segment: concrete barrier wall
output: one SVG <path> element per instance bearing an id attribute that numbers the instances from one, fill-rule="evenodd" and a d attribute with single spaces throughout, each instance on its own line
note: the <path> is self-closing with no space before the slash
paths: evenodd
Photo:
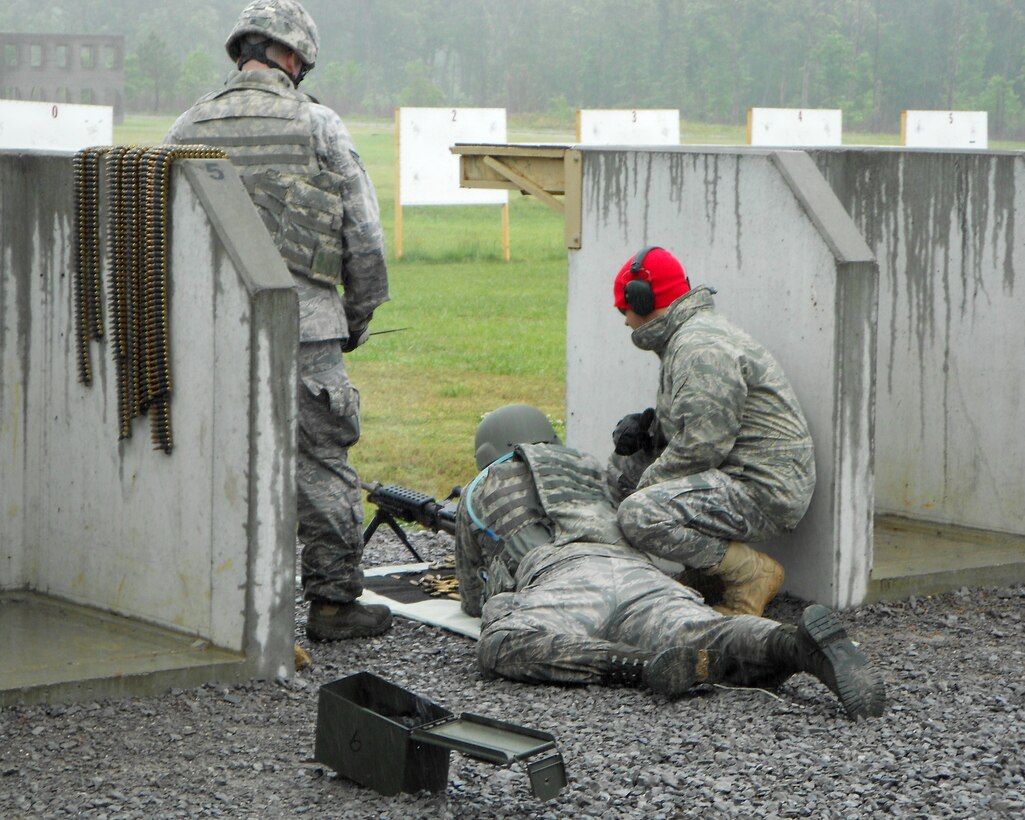
<path id="1" fill-rule="evenodd" d="M 806 153 L 748 150 L 583 150 L 582 249 L 570 252 L 567 363 L 567 439 L 573 445 L 605 458 L 611 450 L 611 429 L 622 415 L 654 404 L 658 359 L 631 346 L 629 331 L 612 305 L 611 284 L 619 266 L 642 246 L 659 243 L 680 256 L 693 283 L 717 287 L 716 308 L 758 338 L 777 356 L 793 383 L 807 415 L 816 444 L 817 487 L 810 511 L 795 533 L 769 546 L 787 565 L 787 588 L 804 597 L 842 606 L 861 600 L 871 565 L 873 363 L 875 352 L 876 267 L 869 249 Z"/>
<path id="2" fill-rule="evenodd" d="M 3 324 L 0 394 L 0 589 L 26 588 L 193 634 L 221 647 L 245 653 L 253 675 L 289 675 L 294 617 L 294 466 L 295 358 L 298 319 L 292 282 L 230 164 L 225 161 L 180 162 L 172 172 L 170 339 L 173 396 L 170 408 L 175 447 L 171 456 L 153 449 L 147 416 L 134 421 L 132 438 L 118 442 L 117 381 L 110 342 L 92 344 L 94 383 L 90 388 L 77 383 L 73 278 L 74 221 L 71 156 L 0 153 L 0 314 Z M 109 283 L 109 259 L 105 259 L 104 283 Z"/>
<path id="3" fill-rule="evenodd" d="M 874 250 L 880 267 L 877 375 L 876 512 L 1025 535 L 1025 477 L 1025 400 L 1025 227 L 1025 159 L 1021 154 L 847 149 L 812 152 L 812 156 Z"/>

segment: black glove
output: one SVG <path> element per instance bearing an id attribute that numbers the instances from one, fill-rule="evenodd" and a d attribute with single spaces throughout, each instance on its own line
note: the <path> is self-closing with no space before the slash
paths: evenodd
<path id="1" fill-rule="evenodd" d="M 655 420 L 655 409 L 650 407 L 640 413 L 628 414 L 618 422 L 612 434 L 615 453 L 626 456 L 631 455 L 643 449 L 648 450 L 652 449 L 655 442 L 650 430 Z"/>
<path id="2" fill-rule="evenodd" d="M 369 329 L 367 325 L 360 328 L 350 328 L 349 335 L 342 345 L 342 349 L 343 353 L 347 353 L 351 352 L 361 345 L 366 342 L 369 337 Z"/>

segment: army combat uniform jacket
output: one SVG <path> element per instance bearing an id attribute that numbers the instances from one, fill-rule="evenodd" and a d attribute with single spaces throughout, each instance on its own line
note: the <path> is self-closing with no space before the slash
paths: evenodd
<path id="1" fill-rule="evenodd" d="M 348 132 L 337 114 L 296 89 L 282 71 L 265 69 L 234 72 L 222 89 L 206 95 L 177 119 L 164 140 L 169 143 L 209 145 L 226 151 L 259 210 L 295 279 L 300 301 L 300 340 L 306 342 L 344 339 L 364 329 L 375 309 L 389 298 L 384 243 L 376 194 Z M 344 301 L 337 292 L 338 284 L 344 287 Z"/>
<path id="2" fill-rule="evenodd" d="M 659 387 L 655 405 L 657 424 L 665 445 L 653 451 L 643 451 L 626 458 L 612 457 L 609 482 L 621 496 L 633 493 L 620 506 L 619 522 L 632 546 L 691 567 L 709 567 L 720 561 L 729 540 L 760 541 L 793 530 L 808 508 L 815 482 L 813 445 L 805 417 L 792 387 L 774 357 L 753 338 L 713 310 L 712 290 L 700 286 L 676 300 L 666 313 L 634 330 L 632 340 L 637 347 L 655 352 L 660 358 Z"/>

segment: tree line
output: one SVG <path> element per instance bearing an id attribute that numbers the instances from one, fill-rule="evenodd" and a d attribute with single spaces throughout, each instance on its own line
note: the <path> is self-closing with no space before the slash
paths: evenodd
<path id="1" fill-rule="evenodd" d="M 842 108 L 847 130 L 896 131 L 902 109 L 988 110 L 991 138 L 1025 138 L 1025 2 L 1021 0 L 306 0 L 321 34 L 321 55 L 304 88 L 345 115 L 388 116 L 396 106 L 485 106 L 532 114 L 569 128 L 576 108 L 678 108 L 684 120 L 742 125 L 749 106 Z M 3 30 L 119 34 L 126 36 L 126 93 L 129 110 L 178 111 L 221 82 L 229 67 L 222 44 L 244 0 L 180 0 L 173 4 L 120 0 L 7 0 L 0 21 Z"/>

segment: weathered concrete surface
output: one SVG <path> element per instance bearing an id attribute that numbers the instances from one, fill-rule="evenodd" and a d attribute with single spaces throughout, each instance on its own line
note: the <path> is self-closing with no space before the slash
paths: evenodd
<path id="1" fill-rule="evenodd" d="M 815 438 L 818 484 L 810 511 L 795 533 L 769 546 L 787 565 L 787 588 L 800 596 L 844 607 L 862 599 L 871 567 L 873 380 L 875 348 L 876 267 L 869 248 L 810 160 L 801 152 L 683 149 L 585 150 L 583 174 L 583 248 L 570 253 L 567 360 L 567 436 L 570 443 L 604 458 L 611 450 L 611 431 L 618 417 L 654 403 L 658 358 L 634 349 L 622 319 L 612 306 L 611 283 L 621 263 L 644 245 L 661 244 L 680 256 L 693 283 L 717 287 L 717 308 L 761 341 L 777 356 L 794 384 Z"/>
<path id="2" fill-rule="evenodd" d="M 1025 261 L 1025 160 L 1021 154 L 876 150 L 814 151 L 814 159 L 875 252 L 880 267 L 878 356 L 876 502 L 877 512 L 1025 535 L 1025 434 L 1025 280 L 1019 282 Z"/>
<path id="3" fill-rule="evenodd" d="M 611 447 L 607 433 L 615 419 L 650 402 L 656 362 L 633 351 L 610 309 L 609 281 L 621 262 L 644 244 L 662 242 L 680 255 L 695 282 L 719 286 L 718 307 L 769 345 L 784 364 L 808 412 L 817 444 L 820 480 L 812 515 L 828 490 L 821 480 L 836 470 L 849 478 L 869 469 L 875 480 L 856 497 L 837 498 L 839 543 L 822 530 L 817 533 L 835 554 L 832 587 L 821 599 L 839 603 L 955 588 L 976 581 L 1025 579 L 1025 487 L 1020 466 L 1025 460 L 1025 324 L 1025 291 L 1017 280 L 1025 258 L 1024 157 L 1018 153 L 920 151 L 901 149 L 818 149 L 808 152 L 879 264 L 878 296 L 865 293 L 858 276 L 839 277 L 835 291 L 834 338 L 813 306 L 823 306 L 823 287 L 802 271 L 826 264 L 810 244 L 790 252 L 803 218 L 817 228 L 841 265 L 846 253 L 830 239 L 841 223 L 818 181 L 795 185 L 790 152 L 777 154 L 774 163 L 802 204 L 797 215 L 749 168 L 756 151 L 687 151 L 689 170 L 674 151 L 658 162 L 639 159 L 640 151 L 594 159 L 585 178 L 585 218 L 593 229 L 580 253 L 570 255 L 569 436 L 602 455 Z M 834 404 L 843 419 L 853 393 L 875 390 L 874 464 L 836 439 L 837 428 L 819 404 Z M 878 522 L 906 518 L 907 524 L 875 527 L 880 549 L 873 554 L 873 533 L 865 535 L 863 556 L 835 546 L 862 538 L 866 512 Z M 801 585 L 786 548 L 782 552 L 793 591 L 803 595 L 819 587 Z M 871 428 L 871 413 L 850 415 L 841 424 Z M 813 549 L 802 524 L 795 550 Z M 981 548 L 988 532 L 998 539 L 1000 550 Z M 873 354 L 866 359 L 865 334 L 873 334 Z M 867 588 L 865 573 L 879 558 Z"/>
<path id="4" fill-rule="evenodd" d="M 964 588 L 1006 586 L 1025 582 L 1025 543 L 1021 536 L 900 516 L 883 515 L 876 517 L 874 531 L 873 566 L 866 601 L 893 600 L 907 597 L 912 594 L 922 596 Z"/>
<path id="5" fill-rule="evenodd" d="M 880 265 L 879 340 L 877 363 L 876 558 L 869 597 L 874 599 L 931 593 L 973 585 L 1025 581 L 1025 484 L 1020 467 L 1025 458 L 1023 390 L 1025 386 L 1025 297 L 1019 278 L 1025 258 L 1023 157 L 1020 153 L 849 149 L 811 154 L 873 248 Z"/>
<path id="6" fill-rule="evenodd" d="M 298 316 L 290 278 L 228 162 L 186 161 L 172 171 L 170 336 L 173 393 L 171 415 L 175 446 L 171 456 L 152 450 L 147 417 L 134 421 L 132 438 L 118 442 L 117 380 L 109 343 L 92 343 L 94 383 L 90 388 L 77 383 L 71 262 L 74 243 L 71 157 L 33 153 L 0 153 L 0 314 L 3 324 L 0 394 L 0 590 L 27 589 L 183 633 L 244 657 L 239 675 L 289 675 L 293 632 L 295 351 Z"/>
<path id="7" fill-rule="evenodd" d="M 20 591 L 0 593 L 0 656 L 5 660 L 0 678 L 0 706 L 18 703 L 35 703 L 164 693 L 170 687 L 196 686 L 213 680 L 230 681 L 239 677 L 246 668 L 243 654 L 222 649 L 186 634 L 92 608 L 78 605 L 36 593 Z"/>

